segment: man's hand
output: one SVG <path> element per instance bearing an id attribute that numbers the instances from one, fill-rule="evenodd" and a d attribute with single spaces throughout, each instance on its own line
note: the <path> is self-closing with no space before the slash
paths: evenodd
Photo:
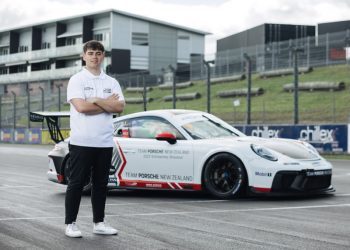
<path id="1" fill-rule="evenodd" d="M 119 100 L 119 95 L 114 93 L 112 95 L 107 98 L 107 100 Z"/>
<path id="2" fill-rule="evenodd" d="M 122 100 L 121 102 L 119 99 L 119 95 L 114 93 L 113 94 L 106 98 L 107 99 L 99 98 L 93 98 L 91 99 L 92 103 L 93 103 L 103 109 L 105 112 L 110 113 L 120 113 L 123 111 L 125 104 L 126 103 Z"/>
<path id="3" fill-rule="evenodd" d="M 92 102 L 94 100 L 86 100 L 79 98 L 73 98 L 71 101 L 71 102 L 75 108 L 79 113 L 82 113 L 88 115 L 93 115 L 100 114 L 106 112 L 102 108 Z M 93 99 L 92 97 L 91 99 Z"/>

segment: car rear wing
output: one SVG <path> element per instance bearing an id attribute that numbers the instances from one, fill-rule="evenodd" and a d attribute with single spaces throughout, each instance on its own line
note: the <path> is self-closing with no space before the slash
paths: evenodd
<path id="1" fill-rule="evenodd" d="M 65 117 L 70 117 L 70 113 L 69 111 L 57 112 L 47 112 L 44 111 L 40 112 L 30 112 L 30 121 L 35 122 L 43 122 L 45 118 L 48 127 L 51 138 L 55 143 L 60 143 L 58 142 L 64 141 L 64 139 L 60 130 L 58 122 L 58 118 Z"/>

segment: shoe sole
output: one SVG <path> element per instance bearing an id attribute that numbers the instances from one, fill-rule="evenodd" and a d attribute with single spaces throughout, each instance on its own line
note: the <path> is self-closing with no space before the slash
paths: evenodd
<path id="1" fill-rule="evenodd" d="M 68 237 L 73 238 L 82 238 L 82 235 L 72 236 L 73 235 L 64 234 Z"/>
<path id="2" fill-rule="evenodd" d="M 118 232 L 114 233 L 106 233 L 98 231 L 93 231 L 94 234 L 105 235 L 118 235 Z"/>

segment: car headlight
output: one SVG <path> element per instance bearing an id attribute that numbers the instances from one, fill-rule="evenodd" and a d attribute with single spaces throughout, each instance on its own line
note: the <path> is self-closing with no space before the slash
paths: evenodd
<path id="1" fill-rule="evenodd" d="M 265 159 L 272 161 L 277 161 L 278 159 L 271 151 L 264 147 L 258 145 L 252 144 L 251 143 L 251 148 L 256 154 Z"/>

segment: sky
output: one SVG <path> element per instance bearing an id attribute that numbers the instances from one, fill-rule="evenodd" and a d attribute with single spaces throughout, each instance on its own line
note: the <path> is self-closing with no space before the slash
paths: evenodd
<path id="1" fill-rule="evenodd" d="M 207 56 L 216 52 L 216 40 L 217 40 L 259 25 L 265 23 L 297 24 L 314 25 L 320 23 L 337 21 L 350 20 L 350 0 L 228 0 L 30 0 L 1 0 L 0 11 L 0 30 L 29 25 L 67 17 L 110 9 L 114 9 L 168 22 L 187 27 L 197 29 L 211 33 L 206 37 L 205 44 L 205 52 Z"/>

